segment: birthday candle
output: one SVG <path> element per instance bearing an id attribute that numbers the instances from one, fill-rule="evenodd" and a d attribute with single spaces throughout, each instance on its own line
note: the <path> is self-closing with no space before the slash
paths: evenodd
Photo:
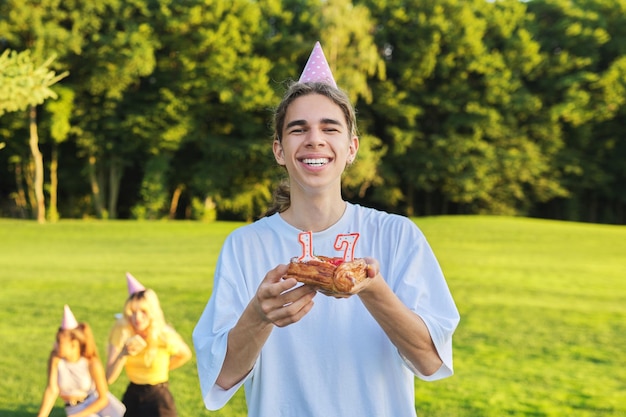
<path id="1" fill-rule="evenodd" d="M 335 250 L 342 250 L 343 248 L 344 253 L 343 258 L 345 262 L 349 262 L 353 261 L 354 257 L 354 252 L 356 243 L 360 235 L 359 233 L 351 233 L 349 234 L 341 234 L 337 235 L 334 246 Z"/>
<path id="2" fill-rule="evenodd" d="M 312 245 L 312 231 L 304 232 L 299 233 L 298 237 L 298 241 L 302 244 L 302 255 L 297 259 L 302 262 L 306 262 L 316 258 L 313 254 Z"/>

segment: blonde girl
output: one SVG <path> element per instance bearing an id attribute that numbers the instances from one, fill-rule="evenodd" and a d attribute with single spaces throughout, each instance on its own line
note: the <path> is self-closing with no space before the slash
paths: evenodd
<path id="1" fill-rule="evenodd" d="M 124 367 L 130 382 L 122 399 L 127 409 L 125 417 L 177 417 L 175 402 L 168 385 L 170 371 L 181 366 L 191 358 L 191 350 L 175 330 L 167 324 L 156 293 L 151 289 L 143 289 L 130 294 L 124 306 L 123 315 L 116 323 L 110 333 L 106 374 L 107 381 L 111 384 L 116 380 Z"/>

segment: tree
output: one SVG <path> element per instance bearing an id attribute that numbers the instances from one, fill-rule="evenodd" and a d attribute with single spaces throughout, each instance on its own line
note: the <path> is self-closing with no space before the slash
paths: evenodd
<path id="1" fill-rule="evenodd" d="M 52 221 L 57 221 L 59 217 L 58 204 L 58 172 L 59 160 L 58 149 L 59 145 L 68 139 L 71 130 L 71 126 L 70 122 L 73 109 L 74 91 L 67 87 L 61 86 L 57 88 L 59 97 L 58 100 L 46 102 L 46 109 L 50 115 L 49 127 L 51 142 L 50 169 L 50 186 L 49 188 L 50 200 L 48 212 L 48 218 Z"/>
<path id="2" fill-rule="evenodd" d="M 37 206 L 37 221 L 44 224 L 46 219 L 43 186 L 43 158 L 39 149 L 37 125 L 37 105 L 43 104 L 46 99 L 58 97 L 50 87 L 67 76 L 68 72 L 57 74 L 49 68 L 55 57 L 51 57 L 41 64 L 34 63 L 29 50 L 19 52 L 6 49 L 0 56 L 0 116 L 6 112 L 21 111 L 28 109 L 30 136 L 29 144 L 36 168 L 35 175 L 35 190 Z"/>
<path id="3" fill-rule="evenodd" d="M 133 93 L 139 89 L 143 79 L 153 73 L 156 64 L 155 53 L 159 41 L 152 27 L 152 22 L 159 5 L 153 11 L 149 7 L 152 3 L 144 1 L 124 2 L 105 0 L 100 2 L 83 2 L 78 4 L 79 12 L 70 13 L 74 23 L 82 32 L 82 42 L 76 51 L 65 56 L 64 62 L 75 70 L 69 82 L 74 92 L 73 128 L 79 153 L 85 162 L 96 216 L 100 218 L 118 218 L 120 192 L 125 171 L 136 163 L 159 136 L 147 143 L 141 140 L 146 136 L 141 134 L 145 125 L 139 123 L 135 115 L 146 111 L 141 107 L 146 104 L 150 107 L 158 105 L 158 101 L 133 101 Z"/>
<path id="4" fill-rule="evenodd" d="M 625 1 L 589 0 L 568 1 L 558 0 L 537 0 L 528 3 L 529 11 L 534 17 L 533 31 L 547 57 L 537 72 L 537 77 L 531 88 L 541 95 L 550 115 L 558 124 L 564 145 L 557 156 L 563 176 L 563 183 L 571 193 L 571 198 L 557 200 L 537 208 L 536 213 L 548 213 L 553 217 L 590 221 L 623 222 L 625 217 L 626 197 L 623 191 L 623 185 L 626 180 L 623 161 L 626 156 L 626 144 L 622 134 L 626 109 L 626 34 Z"/>
<path id="5" fill-rule="evenodd" d="M 48 100 L 38 110 L 38 145 L 50 170 L 48 219 L 56 219 L 55 200 L 58 188 L 59 212 L 68 217 L 96 216 L 100 218 L 195 218 L 252 219 L 265 209 L 274 185 L 284 176 L 271 155 L 271 111 L 290 80 L 297 79 L 316 39 L 321 41 L 339 86 L 348 92 L 358 111 L 361 147 L 356 163 L 347 171 L 343 191 L 347 198 L 410 215 L 450 213 L 493 213 L 524 214 L 580 220 L 623 222 L 626 210 L 624 125 L 626 94 L 626 0 L 500 0 L 492 3 L 481 0 L 336 0 L 187 1 L 157 0 L 66 2 L 55 0 L 7 0 L 0 2 L 0 49 L 30 50 L 33 62 L 44 62 L 52 50 L 57 57 L 48 70 L 70 73 L 61 86 L 52 86 L 60 100 Z M 20 180 L 16 185 L 0 174 L 2 197 L 11 195 L 23 213 L 30 200 L 34 207 L 34 168 L 27 145 L 28 125 L 13 113 L 4 115 L 0 129 L 0 165 Z"/>
<path id="6" fill-rule="evenodd" d="M 154 72 L 142 81 L 138 89 L 126 95 L 125 102 L 127 109 L 132 109 L 128 120 L 136 127 L 132 130 L 147 145 L 144 175 L 140 186 L 141 198 L 133 208 L 134 214 L 148 217 L 173 216 L 175 211 L 181 210 L 188 216 L 204 218 L 203 207 L 213 207 L 218 203 L 223 212 L 250 218 L 270 195 L 263 168 L 267 166 L 265 150 L 257 145 L 266 137 L 265 123 L 267 110 L 274 98 L 268 75 L 270 61 L 256 53 L 254 40 L 261 36 L 263 28 L 259 5 L 253 1 L 223 1 L 207 4 L 201 0 L 184 3 L 165 2 L 153 13 L 151 22 L 158 36 L 159 46 L 155 51 L 156 65 Z M 184 201 L 187 209 L 178 206 Z"/>
<path id="7" fill-rule="evenodd" d="M 385 159 L 386 185 L 377 199 L 397 207 L 400 199 L 404 200 L 406 213 L 410 215 L 457 212 L 510 214 L 527 211 L 534 201 L 550 198 L 563 192 L 553 174 L 550 150 L 555 144 L 549 137 L 538 138 L 526 123 L 541 114 L 541 101 L 524 87 L 524 81 L 542 61 L 538 45 L 527 31 L 524 4 L 516 1 L 485 2 L 481 1 L 366 1 L 378 22 L 377 43 L 387 62 L 387 80 L 374 83 L 378 99 L 371 111 L 375 119 L 372 126 L 390 149 Z"/>

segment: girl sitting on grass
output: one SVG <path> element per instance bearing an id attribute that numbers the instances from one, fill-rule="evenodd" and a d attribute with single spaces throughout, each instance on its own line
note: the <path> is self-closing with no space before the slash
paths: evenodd
<path id="1" fill-rule="evenodd" d="M 39 410 L 38 417 L 48 417 L 57 398 L 59 397 L 65 402 L 65 411 L 68 417 L 120 417 L 124 415 L 125 406 L 109 392 L 104 370 L 98 354 L 91 328 L 87 323 L 78 323 L 69 307 L 65 304 L 63 320 L 57 332 L 56 342 L 50 356 L 48 366 L 48 383 Z"/>

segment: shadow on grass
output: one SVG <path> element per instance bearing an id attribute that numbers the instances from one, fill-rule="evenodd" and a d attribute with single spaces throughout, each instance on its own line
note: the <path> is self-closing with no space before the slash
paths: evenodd
<path id="1" fill-rule="evenodd" d="M 0 416 L 7 417 L 24 417 L 31 416 L 34 414 L 31 412 L 23 411 L 18 409 L 18 410 L 12 409 L 14 410 L 0 409 Z"/>
<path id="2" fill-rule="evenodd" d="M 0 408 L 0 416 L 5 417 L 31 417 L 37 414 L 36 412 L 33 413 L 32 409 L 30 410 L 24 406 L 17 406 L 13 409 L 4 409 Z M 66 415 L 63 407 L 59 407 L 55 406 L 51 411 L 48 417 L 57 417 Z"/>

